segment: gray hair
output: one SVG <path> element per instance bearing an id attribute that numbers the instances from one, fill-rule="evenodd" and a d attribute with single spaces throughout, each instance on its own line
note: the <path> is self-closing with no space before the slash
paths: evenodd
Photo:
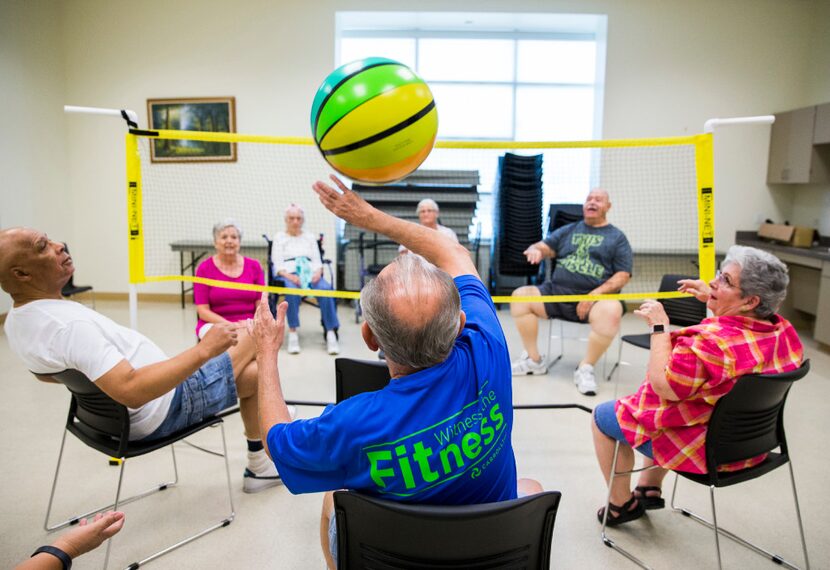
<path id="1" fill-rule="evenodd" d="M 420 212 L 422 208 L 426 207 L 430 207 L 436 211 L 436 212 L 440 211 L 438 204 L 434 200 L 429 198 L 425 198 L 420 201 L 417 205 L 416 210 L 416 214 Z"/>
<path id="2" fill-rule="evenodd" d="M 360 300 L 365 318 L 377 341 L 390 361 L 416 369 L 422 369 L 439 364 L 449 356 L 457 336 L 460 322 L 460 296 L 451 277 L 418 255 L 411 253 L 396 258 L 391 264 L 397 264 L 394 271 L 385 271 L 361 290 Z M 400 297 L 416 302 L 420 297 L 436 295 L 440 307 L 434 315 L 426 315 L 422 323 L 414 324 L 400 318 L 393 309 L 393 299 Z"/>
<path id="3" fill-rule="evenodd" d="M 759 296 L 760 302 L 754 312 L 761 318 L 767 319 L 777 312 L 787 293 L 787 288 L 789 281 L 788 270 L 785 264 L 772 254 L 755 248 L 735 245 L 730 247 L 721 267 L 731 263 L 738 265 L 741 269 L 740 276 L 740 290 L 744 296 Z"/>
<path id="4" fill-rule="evenodd" d="M 291 203 L 284 211 L 284 216 L 287 217 L 289 213 L 293 210 L 297 210 L 302 215 L 303 219 L 305 218 L 305 214 L 304 209 L 300 205 L 293 203 Z"/>
<path id="5" fill-rule="evenodd" d="M 229 227 L 235 228 L 238 234 L 240 241 L 242 237 L 242 231 L 238 223 L 232 219 L 228 218 L 217 223 L 213 227 L 213 237 L 215 241 L 221 232 L 225 229 Z"/>

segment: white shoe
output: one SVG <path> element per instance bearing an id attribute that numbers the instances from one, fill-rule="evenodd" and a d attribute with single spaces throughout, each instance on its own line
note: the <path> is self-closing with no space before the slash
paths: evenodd
<path id="1" fill-rule="evenodd" d="M 248 465 L 244 471 L 243 480 L 243 492 L 248 493 L 255 493 L 270 487 L 278 486 L 283 484 L 281 479 L 274 464 L 267 456 L 264 450 L 254 452 L 248 452 Z"/>
<path id="2" fill-rule="evenodd" d="M 333 355 L 339 354 L 339 345 L 338 340 L 336 334 L 334 330 L 330 330 L 326 332 L 326 342 L 328 354 Z"/>
<path id="3" fill-rule="evenodd" d="M 549 365 L 544 355 L 542 355 L 540 361 L 536 362 L 529 357 L 527 352 L 523 351 L 519 359 L 512 363 L 512 373 L 514 376 L 519 375 L 539 375 L 546 374 Z"/>
<path id="4" fill-rule="evenodd" d="M 288 337 L 288 341 L 287 350 L 289 354 L 299 354 L 300 350 L 299 337 L 297 332 L 289 332 Z"/>
<path id="5" fill-rule="evenodd" d="M 583 364 L 574 372 L 574 382 L 579 392 L 584 395 L 595 396 L 597 392 L 597 386 L 595 378 L 593 365 Z"/>

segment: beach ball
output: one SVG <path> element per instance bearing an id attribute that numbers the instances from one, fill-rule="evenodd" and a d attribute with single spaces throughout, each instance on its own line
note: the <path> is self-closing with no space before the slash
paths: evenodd
<path id="1" fill-rule="evenodd" d="M 405 65 L 391 59 L 370 57 L 343 65 L 327 76 L 317 91 L 311 110 L 311 130 L 316 144 L 326 161 L 338 172 L 351 179 L 371 184 L 390 183 L 401 179 L 413 172 L 428 156 L 435 141 L 438 123 L 437 112 L 432 94 L 426 83 Z"/>

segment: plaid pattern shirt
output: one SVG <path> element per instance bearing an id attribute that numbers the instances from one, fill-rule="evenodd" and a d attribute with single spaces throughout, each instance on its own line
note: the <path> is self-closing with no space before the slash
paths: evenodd
<path id="1" fill-rule="evenodd" d="M 694 326 L 671 332 L 672 353 L 666 368 L 666 379 L 679 401 L 664 400 L 656 394 L 648 381 L 644 382 L 636 393 L 618 400 L 615 407 L 617 418 L 628 443 L 634 448 L 650 440 L 655 462 L 664 468 L 694 473 L 706 473 L 705 441 L 708 424 L 715 402 L 732 389 L 738 377 L 748 374 L 783 372 L 799 368 L 803 357 L 803 347 L 793 326 L 778 314 L 769 322 L 738 316 L 711 317 Z M 720 466 L 718 470 L 731 471 L 753 466 L 764 460 L 765 454 L 744 461 Z"/>

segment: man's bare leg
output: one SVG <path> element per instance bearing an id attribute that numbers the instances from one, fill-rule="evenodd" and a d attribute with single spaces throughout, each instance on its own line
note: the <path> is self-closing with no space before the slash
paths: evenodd
<path id="1" fill-rule="evenodd" d="M 240 406 L 240 414 L 243 424 L 246 438 L 250 440 L 260 440 L 261 436 L 258 422 L 257 393 L 257 367 L 255 357 L 255 348 L 253 340 L 244 329 L 238 329 L 238 344 L 227 351 L 232 363 Z"/>
<path id="2" fill-rule="evenodd" d="M 533 302 L 531 303 L 510 303 L 510 309 L 511 313 L 521 338 L 524 349 L 532 360 L 539 362 L 541 358 L 537 343 L 538 333 L 538 318 L 546 319 L 547 315 L 545 311 L 544 304 L 540 302 Z M 536 286 L 522 286 L 513 291 L 512 296 L 539 296 L 542 294 Z"/>
<path id="3" fill-rule="evenodd" d="M 333 503 L 333 492 L 329 491 L 324 494 L 321 516 L 320 531 L 320 537 L 321 547 L 329 570 L 337 570 L 331 553 L 331 547 L 329 539 L 329 527 L 334 508 Z"/>
<path id="4" fill-rule="evenodd" d="M 591 308 L 589 315 L 589 322 L 591 329 L 588 340 L 588 345 L 585 356 L 580 365 L 587 364 L 594 366 L 610 345 L 619 330 L 622 313 L 622 307 L 619 301 L 603 300 L 595 303 Z"/>

